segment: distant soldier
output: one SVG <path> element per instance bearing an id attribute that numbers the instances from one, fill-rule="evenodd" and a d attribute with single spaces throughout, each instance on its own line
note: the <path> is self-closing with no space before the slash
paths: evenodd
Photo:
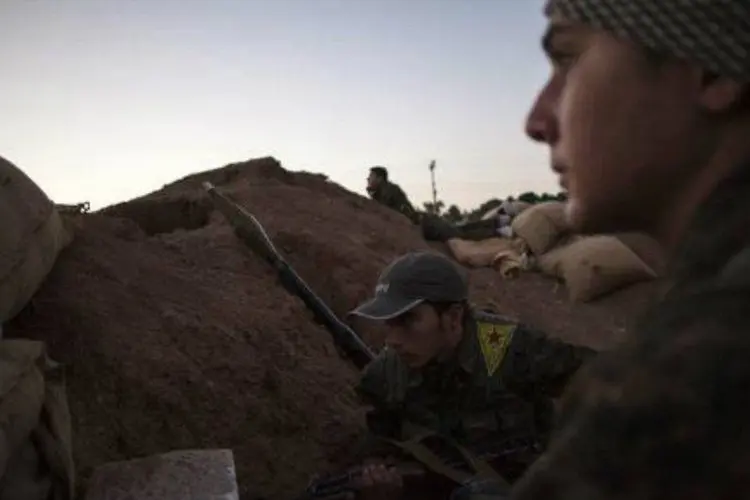
<path id="1" fill-rule="evenodd" d="M 479 220 L 469 221 L 454 225 L 440 216 L 432 215 L 424 217 L 421 222 L 422 232 L 424 238 L 429 241 L 445 241 L 456 238 L 477 241 L 500 237 L 512 238 L 514 234 L 511 225 L 514 218 L 531 205 L 523 202 L 506 200 Z"/>
<path id="2" fill-rule="evenodd" d="M 385 350 L 364 370 L 358 389 L 363 400 L 374 408 L 368 415 L 368 428 L 377 436 L 403 442 L 426 430 L 450 438 L 471 450 L 475 444 L 486 445 L 510 436 L 524 436 L 539 449 L 544 445 L 552 421 L 553 399 L 559 396 L 570 378 L 587 358 L 595 353 L 590 349 L 568 344 L 497 316 L 475 310 L 468 305 L 468 286 L 463 274 L 451 260 L 441 254 L 430 252 L 415 252 L 398 258 L 383 271 L 376 286 L 375 297 L 354 310 L 353 314 L 384 322 L 387 329 Z M 505 459 L 502 473 L 515 478 L 538 454 L 530 452 Z M 372 470 L 376 482 L 387 478 L 383 468 Z"/>
<path id="3" fill-rule="evenodd" d="M 548 26 L 542 43 L 553 69 L 528 116 L 527 133 L 549 146 L 552 165 L 569 191 L 568 218 L 575 230 L 588 233 L 643 231 L 657 238 L 673 257 L 669 291 L 621 345 L 589 362 L 566 393 L 555 430 L 545 454 L 536 461 L 505 498 L 516 500 L 683 500 L 745 498 L 750 485 L 750 193 L 750 0 L 552 0 L 547 4 Z"/>
<path id="4" fill-rule="evenodd" d="M 405 193 L 399 186 L 389 180 L 387 168 L 380 166 L 371 167 L 367 182 L 367 191 L 372 199 L 388 207 L 401 213 L 417 224 L 418 221 L 418 215 Z"/>

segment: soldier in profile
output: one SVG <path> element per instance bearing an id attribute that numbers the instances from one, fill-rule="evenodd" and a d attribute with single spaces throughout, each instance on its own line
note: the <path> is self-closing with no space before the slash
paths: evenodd
<path id="1" fill-rule="evenodd" d="M 373 166 L 370 171 L 367 181 L 367 191 L 372 199 L 396 211 L 400 212 L 415 223 L 419 221 L 417 212 L 400 186 L 390 181 L 388 171 L 384 166 Z"/>
<path id="2" fill-rule="evenodd" d="M 559 419 L 547 450 L 503 498 L 515 500 L 679 500 L 742 498 L 750 487 L 750 333 L 750 57 L 750 0 L 550 0 L 547 5 L 548 26 L 542 44 L 551 65 L 550 75 L 529 112 L 526 128 L 529 136 L 549 147 L 552 167 L 568 191 L 567 214 L 572 227 L 581 233 L 639 231 L 653 236 L 671 253 L 672 265 L 667 293 L 616 348 L 600 355 L 581 370 L 564 397 Z"/>

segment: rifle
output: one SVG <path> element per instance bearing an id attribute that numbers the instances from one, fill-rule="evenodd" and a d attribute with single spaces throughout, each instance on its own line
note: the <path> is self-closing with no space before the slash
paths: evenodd
<path id="1" fill-rule="evenodd" d="M 259 221 L 242 207 L 222 194 L 209 182 L 204 182 L 203 186 L 210 196 L 214 205 L 224 216 L 233 228 L 237 236 L 255 253 L 264 259 L 276 269 L 282 285 L 290 293 L 297 296 L 313 314 L 316 320 L 330 332 L 337 350 L 352 361 L 359 370 L 363 368 L 376 357 L 373 352 L 353 330 L 339 319 L 331 309 L 315 293 L 296 272 L 276 248 Z"/>
<path id="2" fill-rule="evenodd" d="M 315 500 L 319 499 L 332 500 L 338 500 L 348 498 L 359 489 L 358 482 L 362 475 L 363 467 L 355 467 L 342 474 L 326 476 L 321 478 L 313 478 L 303 494 L 295 500 Z M 538 454 L 539 446 L 535 439 L 524 439 L 514 438 L 491 443 L 483 446 L 481 451 L 474 455 L 482 461 L 491 461 L 524 453 Z M 396 468 L 405 480 L 426 476 L 431 473 L 424 464 L 414 461 L 402 461 L 385 465 Z M 466 468 L 468 464 L 465 459 L 450 458 L 442 461 L 446 466 L 454 468 Z"/>

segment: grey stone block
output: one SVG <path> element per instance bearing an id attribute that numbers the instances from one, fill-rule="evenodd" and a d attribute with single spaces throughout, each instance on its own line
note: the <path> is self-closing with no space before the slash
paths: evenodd
<path id="1" fill-rule="evenodd" d="M 239 500 L 232 450 L 181 450 L 127 461 L 108 463 L 95 469 L 84 500 Z"/>

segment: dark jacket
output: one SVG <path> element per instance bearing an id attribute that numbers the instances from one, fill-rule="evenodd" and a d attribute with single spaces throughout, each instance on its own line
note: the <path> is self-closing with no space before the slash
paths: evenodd
<path id="1" fill-rule="evenodd" d="M 566 396 L 559 423 L 548 450 L 516 485 L 510 498 L 514 500 L 685 499 L 723 499 L 744 497 L 750 488 L 750 272 L 750 164 L 725 181 L 699 209 L 675 257 L 672 288 L 644 319 L 622 346 L 601 355 L 584 369 Z"/>
<path id="2" fill-rule="evenodd" d="M 386 349 L 364 370 L 358 389 L 360 396 L 374 408 L 368 417 L 368 426 L 374 434 L 401 440 L 413 437 L 409 429 L 414 425 L 454 438 L 470 448 L 492 442 L 500 442 L 506 437 L 528 438 L 541 445 L 549 431 L 553 408 L 552 399 L 560 395 L 569 379 L 594 352 L 588 348 L 571 345 L 496 316 L 477 312 L 468 319 L 464 336 L 452 360 L 431 364 L 419 370 L 410 370 L 393 350 Z"/>
<path id="3" fill-rule="evenodd" d="M 376 189 L 368 191 L 372 199 L 386 206 L 403 214 L 416 223 L 417 221 L 417 213 L 404 192 L 398 185 L 388 181 L 383 181 Z"/>

